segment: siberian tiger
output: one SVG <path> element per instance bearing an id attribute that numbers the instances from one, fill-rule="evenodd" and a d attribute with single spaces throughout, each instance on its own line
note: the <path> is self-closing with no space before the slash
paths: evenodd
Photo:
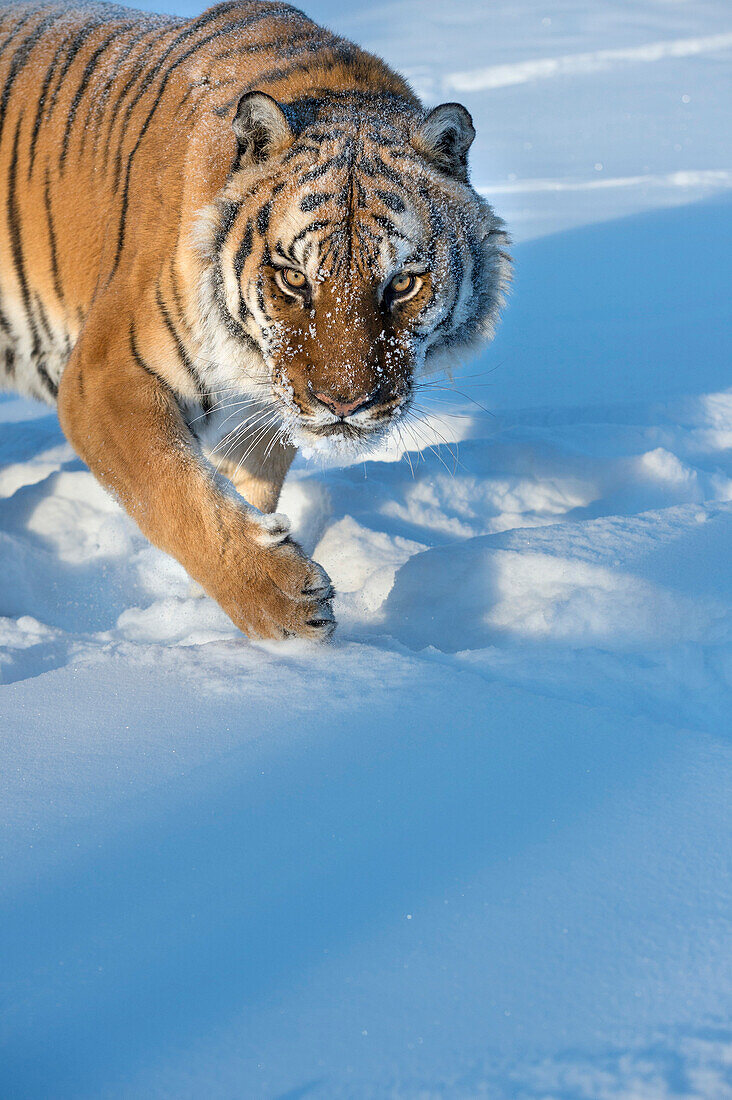
<path id="1" fill-rule="evenodd" d="M 168 18 L 104 4 L 8 4 L 0 8 L 0 374 L 5 385 L 57 405 L 61 426 L 72 446 L 153 543 L 173 555 L 249 636 L 328 638 L 334 627 L 330 578 L 291 540 L 287 518 L 273 512 L 296 448 L 360 450 L 382 438 L 409 409 L 415 379 L 441 355 L 491 337 L 508 275 L 505 227 L 468 182 L 467 153 L 475 133 L 467 109 L 451 102 L 426 112 L 405 81 L 381 62 L 284 3 L 226 0 L 193 19 Z"/>

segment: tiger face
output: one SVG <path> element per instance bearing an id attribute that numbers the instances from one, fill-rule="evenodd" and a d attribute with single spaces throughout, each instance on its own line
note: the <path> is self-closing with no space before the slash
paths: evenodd
<path id="1" fill-rule="evenodd" d="M 439 356 L 459 353 L 471 344 L 491 337 L 509 272 L 503 224 L 468 183 L 466 157 L 474 132 L 468 111 L 456 104 L 442 105 L 424 119 L 414 108 L 382 101 L 374 111 L 346 98 L 322 116 L 322 105 L 309 101 L 285 109 L 263 93 L 250 93 L 241 99 L 234 122 L 238 153 L 231 179 L 217 205 L 211 286 L 212 304 L 232 340 L 248 350 L 247 375 L 260 401 L 275 411 L 290 444 L 317 450 L 363 451 L 378 441 L 407 414 L 420 373 L 437 365 Z"/>

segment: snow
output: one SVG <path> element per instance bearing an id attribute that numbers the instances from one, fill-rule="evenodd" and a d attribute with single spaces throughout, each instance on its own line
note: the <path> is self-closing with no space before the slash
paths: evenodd
<path id="1" fill-rule="evenodd" d="M 730 165 L 727 147 L 732 29 L 724 2 L 493 2 L 363 4 L 353 9 L 324 0 L 308 10 L 406 70 L 430 101 L 461 97 L 477 120 L 474 177 L 514 228 L 517 279 L 496 344 L 448 383 L 426 384 L 419 400 L 427 411 L 407 460 L 396 445 L 343 469 L 297 460 L 280 506 L 337 586 L 338 631 L 333 647 L 249 644 L 172 560 L 150 547 L 69 450 L 49 410 L 11 397 L 0 402 L 0 721 L 2 733 L 0 1093 L 7 1098 L 392 1097 L 527 1100 L 720 1100 L 732 1094 L 731 788 L 732 784 L 732 391 L 729 387 Z"/>

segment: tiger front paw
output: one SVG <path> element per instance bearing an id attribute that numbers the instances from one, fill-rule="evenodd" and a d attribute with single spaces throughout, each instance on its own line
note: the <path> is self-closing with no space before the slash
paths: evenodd
<path id="1" fill-rule="evenodd" d="M 233 571 L 238 577 L 229 576 L 226 594 L 216 594 L 221 604 L 239 628 L 250 637 L 262 639 L 281 639 L 294 637 L 323 642 L 331 637 L 336 625 L 332 607 L 334 592 L 330 579 L 321 566 L 309 559 L 289 535 L 289 521 L 282 515 L 258 516 L 251 541 Z"/>

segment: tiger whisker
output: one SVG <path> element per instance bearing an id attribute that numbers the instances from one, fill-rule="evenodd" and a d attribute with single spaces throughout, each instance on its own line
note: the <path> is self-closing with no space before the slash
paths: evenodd
<path id="1" fill-rule="evenodd" d="M 230 436 L 234 437 L 226 448 L 222 455 L 219 465 L 224 462 L 236 445 L 252 431 L 267 413 L 263 413 L 252 420 L 246 420 L 238 424 L 227 433 L 214 449 L 214 453 L 217 453 L 222 445 Z"/>
<path id="2" fill-rule="evenodd" d="M 403 437 L 402 430 L 402 425 L 398 425 L 397 430 L 403 450 L 402 454 L 402 458 L 406 458 L 410 467 L 413 480 L 415 479 L 414 469 L 410 454 Z"/>
<path id="3" fill-rule="evenodd" d="M 414 403 L 413 408 L 420 411 L 421 415 L 426 417 L 431 416 L 437 418 L 446 417 L 471 420 L 475 418 L 476 414 L 472 413 L 455 413 L 445 410 L 441 410 L 439 414 L 429 406 Z"/>
<path id="4" fill-rule="evenodd" d="M 450 449 L 450 445 L 447 439 L 435 428 L 434 423 L 430 422 L 430 426 L 437 434 L 454 459 L 457 461 L 456 453 Z M 426 428 L 426 419 L 424 415 L 413 415 L 413 419 L 422 422 Z M 429 412 L 430 420 L 437 420 L 441 422 L 439 416 L 434 412 Z M 445 430 L 449 432 L 449 425 L 444 425 Z M 460 446 L 457 440 L 455 442 L 456 448 Z M 412 408 L 418 407 L 413 405 Z"/>
<path id="5" fill-rule="evenodd" d="M 430 426 L 440 437 L 444 445 L 450 450 L 450 447 L 447 439 L 439 433 L 432 422 L 436 421 L 441 424 L 445 431 L 450 431 L 450 426 L 444 423 L 441 415 L 436 413 L 432 410 L 416 404 L 412 406 L 417 411 L 419 416 L 426 426 L 428 416 L 429 418 Z M 454 443 L 459 453 L 459 441 L 455 439 Z M 445 415 L 449 416 L 453 414 L 445 413 Z"/>
<path id="6" fill-rule="evenodd" d="M 234 403 L 235 407 L 233 409 L 221 423 L 219 426 L 221 428 L 238 413 L 245 408 L 254 406 L 256 408 L 261 408 L 261 402 L 255 401 L 248 404 L 244 404 Z M 233 405 L 227 405 L 223 408 L 231 408 Z M 251 414 L 246 418 L 247 422 L 253 414 Z"/>
<path id="7" fill-rule="evenodd" d="M 473 398 L 461 391 L 453 389 L 452 387 L 435 387 L 440 388 L 450 392 L 455 393 L 474 404 L 489 416 L 495 417 L 495 414 Z"/>
<path id="8" fill-rule="evenodd" d="M 237 465 L 235 476 L 238 471 L 250 456 L 259 442 L 265 437 L 267 432 L 273 425 L 270 421 L 259 428 L 243 455 L 241 456 Z"/>
<path id="9" fill-rule="evenodd" d="M 244 400 L 221 404 L 217 404 L 207 411 L 191 419 L 188 423 L 191 425 L 202 419 L 210 416 L 215 412 L 220 412 L 225 409 L 234 407 L 241 408 L 261 404 L 260 399 L 253 399 L 248 401 Z"/>
<path id="10" fill-rule="evenodd" d="M 441 454 L 439 448 L 441 444 L 437 444 L 437 449 L 425 439 L 423 438 L 422 446 L 427 446 L 443 465 L 450 475 L 454 477 L 457 468 L 458 460 L 456 455 L 444 440 L 444 437 L 442 437 L 444 445 L 446 446 L 455 463 L 455 468 L 451 471 Z M 418 422 L 412 417 L 411 428 L 418 435 Z"/>

